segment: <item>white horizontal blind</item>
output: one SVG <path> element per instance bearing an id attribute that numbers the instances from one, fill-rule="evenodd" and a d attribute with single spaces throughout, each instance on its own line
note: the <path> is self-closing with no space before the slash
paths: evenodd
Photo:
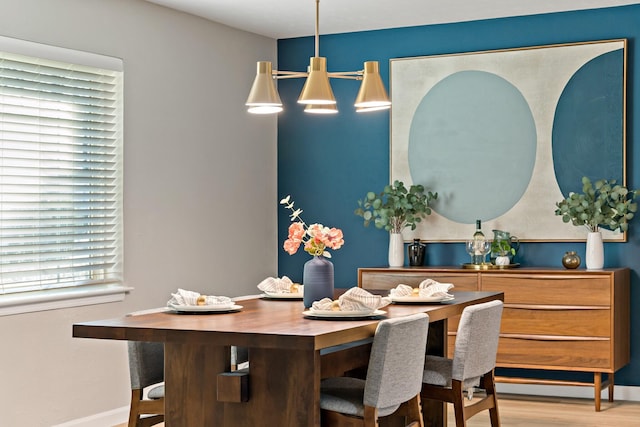
<path id="1" fill-rule="evenodd" d="M 0 295 L 65 287 L 122 282 L 122 113 L 123 79 L 122 71 L 57 61 L 8 52 L 0 52 Z"/>

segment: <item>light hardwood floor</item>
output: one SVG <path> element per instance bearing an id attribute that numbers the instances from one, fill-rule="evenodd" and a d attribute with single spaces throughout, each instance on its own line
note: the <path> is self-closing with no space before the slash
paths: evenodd
<path id="1" fill-rule="evenodd" d="M 603 398 L 600 412 L 595 412 L 592 399 L 579 399 L 515 395 L 499 394 L 498 401 L 501 425 L 505 427 L 545 427 L 568 426 L 593 427 L 625 427 L 640 426 L 640 402 L 617 401 L 612 403 Z M 490 426 L 488 411 L 483 411 L 470 419 L 467 423 L 468 427 L 481 427 Z M 452 422 L 453 412 L 449 404 L 449 427 L 456 424 Z"/>
<path id="2" fill-rule="evenodd" d="M 594 412 L 593 399 L 576 399 L 499 394 L 499 410 L 502 427 L 546 427 L 569 426 L 592 427 L 631 427 L 640 426 L 640 402 L 634 402 L 618 401 L 611 403 L 603 399 L 601 412 Z M 468 422 L 468 427 L 483 427 L 490 426 L 488 412 L 484 411 L 471 418 Z M 449 405 L 449 427 L 455 426 L 451 405 Z M 125 423 L 114 427 L 126 427 Z M 164 423 L 157 426 L 163 427 Z"/>

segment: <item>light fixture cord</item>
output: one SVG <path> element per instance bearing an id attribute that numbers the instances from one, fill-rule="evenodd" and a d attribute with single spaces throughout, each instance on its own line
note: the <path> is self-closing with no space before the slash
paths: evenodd
<path id="1" fill-rule="evenodd" d="M 319 57 L 319 1 L 321 0 L 316 0 L 316 10 L 315 31 L 315 57 Z"/>

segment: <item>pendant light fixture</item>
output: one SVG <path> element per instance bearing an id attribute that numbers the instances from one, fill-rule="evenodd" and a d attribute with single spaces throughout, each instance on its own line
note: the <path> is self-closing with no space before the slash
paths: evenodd
<path id="1" fill-rule="evenodd" d="M 362 81 L 354 106 L 357 112 L 375 111 L 390 108 L 391 104 L 379 73 L 379 65 L 377 61 L 365 61 L 363 70 L 347 72 L 327 72 L 327 58 L 319 56 L 319 0 L 315 0 L 316 6 L 315 39 L 315 56 L 310 58 L 310 62 L 307 72 L 297 72 L 273 70 L 271 61 L 259 61 L 257 65 L 257 73 L 248 98 L 246 104 L 249 113 L 258 114 L 274 114 L 283 110 L 282 103 L 274 83 L 275 79 L 294 78 L 307 78 L 298 99 L 298 103 L 305 105 L 304 111 L 312 114 L 337 114 L 336 100 L 330 85 L 329 78 L 337 78 L 357 80 Z"/>

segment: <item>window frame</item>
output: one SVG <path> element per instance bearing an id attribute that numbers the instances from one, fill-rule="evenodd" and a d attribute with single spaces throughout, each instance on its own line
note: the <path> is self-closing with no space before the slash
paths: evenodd
<path id="1" fill-rule="evenodd" d="M 117 176 L 116 207 L 117 212 L 115 223 L 116 231 L 119 235 L 114 245 L 117 268 L 115 273 L 118 278 L 111 278 L 100 283 L 83 284 L 76 281 L 70 286 L 30 291 L 0 292 L 0 316 L 89 305 L 121 301 L 132 288 L 124 285 L 124 228 L 123 205 L 123 122 L 124 72 L 123 61 L 118 58 L 6 37 L 0 36 L 0 51 L 44 60 L 64 62 L 71 66 L 75 65 L 86 66 L 115 72 L 118 77 L 117 95 L 115 107 L 117 117 L 115 130 L 119 135 L 115 144 L 118 160 L 115 172 Z"/>

